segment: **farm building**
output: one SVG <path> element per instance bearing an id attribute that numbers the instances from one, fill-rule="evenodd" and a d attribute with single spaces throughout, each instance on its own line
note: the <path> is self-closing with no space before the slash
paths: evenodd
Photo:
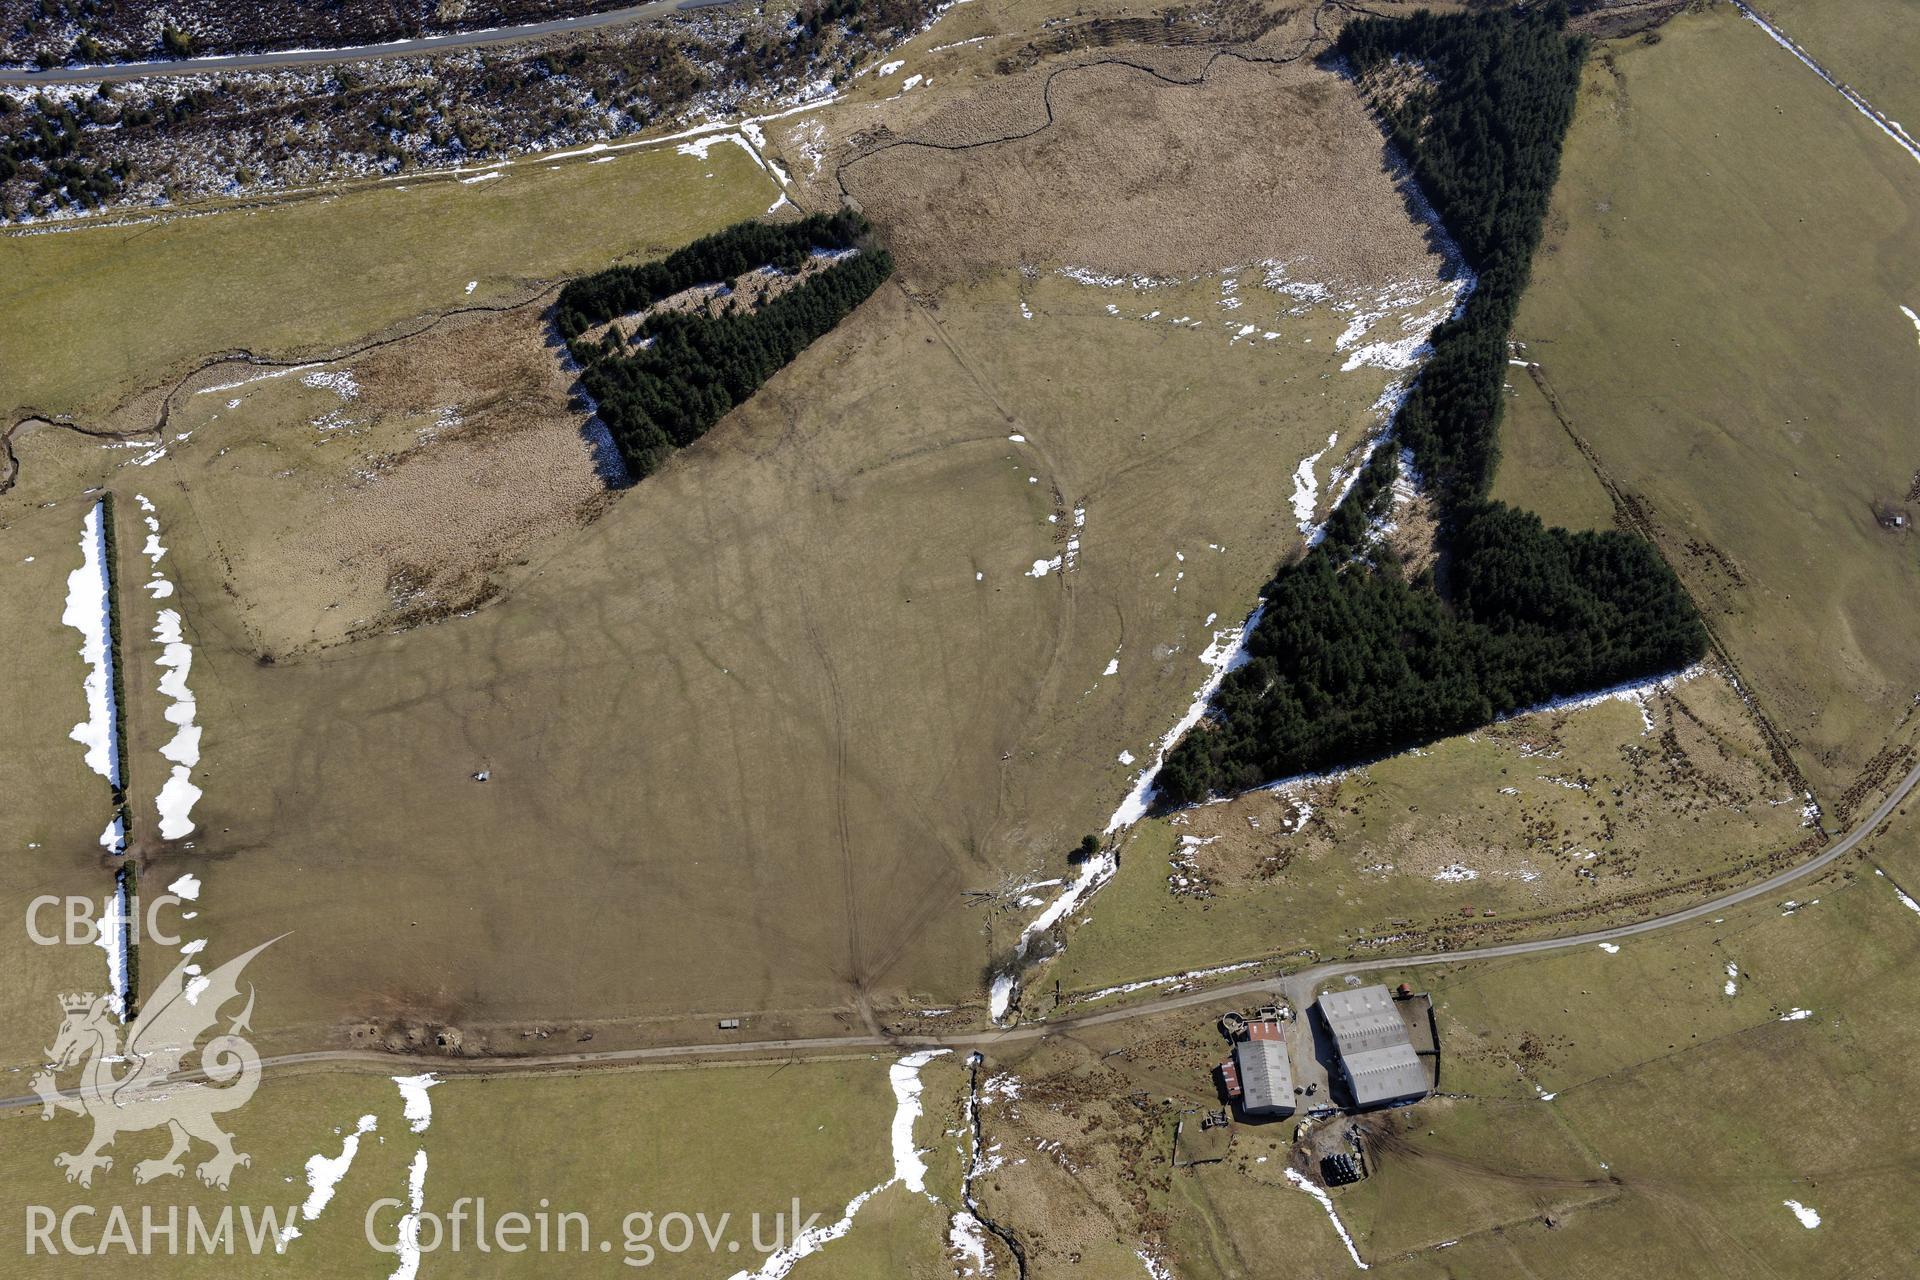
<path id="1" fill-rule="evenodd" d="M 1294 1087 L 1283 1029 L 1279 1021 L 1263 1019 L 1249 1022 L 1244 1037 L 1235 1043 L 1232 1057 L 1221 1065 L 1220 1071 L 1230 1098 L 1237 1102 L 1242 1113 L 1251 1117 L 1285 1117 L 1294 1111 Z"/>
<path id="2" fill-rule="evenodd" d="M 1429 1092 L 1428 1073 L 1413 1045 L 1408 1027 L 1386 986 L 1380 985 L 1345 991 L 1328 992 L 1320 996 L 1316 1006 L 1336 1047 L 1341 1072 L 1357 1109 L 1415 1100 Z"/>

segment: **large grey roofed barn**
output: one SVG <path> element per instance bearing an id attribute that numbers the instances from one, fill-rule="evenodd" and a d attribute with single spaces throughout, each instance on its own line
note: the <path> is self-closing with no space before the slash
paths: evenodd
<path id="1" fill-rule="evenodd" d="M 1293 1084 L 1285 1041 L 1278 1039 L 1248 1039 L 1236 1043 L 1234 1051 L 1235 1068 L 1242 1088 L 1242 1109 L 1251 1115 L 1289 1113 L 1294 1109 Z"/>
<path id="2" fill-rule="evenodd" d="M 1341 1066 L 1353 1093 L 1355 1106 L 1365 1107 L 1420 1097 L 1428 1091 L 1427 1073 L 1414 1050 L 1407 1029 L 1384 984 L 1347 991 L 1328 992 L 1319 997 L 1318 1006 L 1340 1054 Z"/>

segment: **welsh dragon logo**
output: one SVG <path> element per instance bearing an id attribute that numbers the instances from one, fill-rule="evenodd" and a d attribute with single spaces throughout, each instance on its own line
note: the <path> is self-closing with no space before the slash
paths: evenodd
<path id="1" fill-rule="evenodd" d="M 232 1135 L 221 1129 L 215 1117 L 243 1106 L 258 1088 L 260 1056 L 240 1032 L 248 1030 L 254 995 L 249 984 L 245 1005 L 225 1029 L 198 1048 L 198 1070 L 182 1073 L 180 1068 L 203 1034 L 216 1028 L 221 1008 L 238 997 L 241 971 L 273 938 L 203 976 L 187 972 L 198 967 L 184 958 L 152 993 L 128 1032 L 123 1050 L 110 996 L 90 993 L 60 997 L 64 1018 L 44 1068 L 31 1081 L 43 1104 L 42 1119 L 51 1119 L 57 1109 L 92 1117 L 93 1137 L 80 1152 L 55 1155 L 54 1163 L 65 1170 L 67 1180 L 90 1188 L 95 1169 L 111 1171 L 113 1158 L 102 1153 L 123 1132 L 166 1127 L 172 1144 L 163 1157 L 138 1161 L 132 1168 L 136 1184 L 185 1173 L 181 1160 L 196 1139 L 213 1147 L 213 1156 L 197 1165 L 196 1174 L 205 1185 L 226 1190 L 235 1167 L 250 1164 L 250 1157 L 233 1149 Z M 58 1074 L 77 1067 L 82 1071 L 77 1093 L 58 1089 Z"/>

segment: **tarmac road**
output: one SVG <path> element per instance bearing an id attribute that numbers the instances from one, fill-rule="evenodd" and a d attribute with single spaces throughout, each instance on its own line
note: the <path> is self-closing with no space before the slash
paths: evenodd
<path id="1" fill-rule="evenodd" d="M 1713 915 L 1777 892 L 1821 870 L 1848 854 L 1890 815 L 1920 782 L 1920 766 L 1915 766 L 1867 818 L 1815 858 L 1756 883 L 1681 910 L 1626 925 L 1572 935 L 1456 951 L 1327 963 L 1296 972 L 1182 993 L 1108 1011 L 988 1031 L 951 1035 L 899 1036 L 872 1034 L 676 1045 L 497 1058 L 423 1059 L 363 1050 L 324 1050 L 263 1057 L 262 1070 L 308 1064 L 366 1063 L 386 1068 L 402 1065 L 428 1068 L 447 1075 L 537 1071 L 677 1059 L 767 1056 L 855 1049 L 938 1047 L 970 1051 L 1067 1034 L 1085 1028 L 1150 1017 L 1197 1005 L 1215 1004 L 1249 995 L 1279 994 L 1301 1009 L 1311 1002 L 1317 988 L 1332 979 L 1373 971 L 1536 954 L 1634 937 Z M 38 1104 L 37 1096 L 0 1097 L 0 1111 Z M 198 1073 L 187 1073 L 180 1080 L 202 1079 Z"/>
<path id="2" fill-rule="evenodd" d="M 377 44 L 320 49 L 288 50 L 171 60 L 49 69 L 13 68 L 0 70 L 0 85 L 24 86 L 100 82 L 238 71 L 255 71 L 414 55 L 509 43 L 558 33 L 583 31 L 627 24 L 680 12 L 726 4 L 736 0 L 652 0 L 635 6 L 517 26 L 445 33 Z"/>

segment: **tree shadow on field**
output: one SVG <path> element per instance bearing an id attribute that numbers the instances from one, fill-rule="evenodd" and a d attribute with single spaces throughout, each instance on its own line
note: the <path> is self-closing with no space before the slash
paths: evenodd
<path id="1" fill-rule="evenodd" d="M 1466 277 L 1471 284 L 1472 273 L 1461 250 L 1450 234 L 1417 182 L 1411 165 L 1390 140 L 1383 140 L 1381 150 L 1383 168 L 1392 181 L 1409 221 L 1421 229 L 1428 251 L 1441 259 L 1443 264 L 1438 274 L 1440 281 L 1453 282 Z M 1457 301 L 1455 315 L 1467 299 L 1464 290 Z"/>
<path id="2" fill-rule="evenodd" d="M 608 427 L 598 414 L 597 407 L 585 388 L 581 377 L 583 370 L 557 328 L 557 308 L 549 307 L 544 317 L 545 345 L 553 352 L 562 369 L 572 376 L 568 389 L 570 410 L 585 414 L 580 426 L 580 434 L 590 453 L 595 474 L 608 489 L 617 491 L 632 487 L 635 481 Z"/>
<path id="3" fill-rule="evenodd" d="M 1400 197 L 1408 220 L 1422 229 L 1428 251 L 1444 260 L 1439 279 L 1450 282 L 1471 274 L 1462 252 L 1443 224 L 1437 212 L 1418 185 L 1411 162 L 1394 143 L 1387 122 L 1370 102 L 1348 64 L 1335 50 L 1329 49 L 1317 59 L 1319 67 L 1344 81 L 1359 99 L 1369 118 L 1382 135 L 1381 163 Z"/>

